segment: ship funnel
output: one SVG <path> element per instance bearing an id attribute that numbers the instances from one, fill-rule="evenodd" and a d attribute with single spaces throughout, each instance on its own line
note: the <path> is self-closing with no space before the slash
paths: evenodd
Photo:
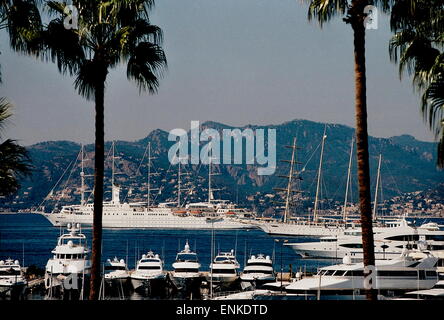
<path id="1" fill-rule="evenodd" d="M 113 185 L 112 188 L 112 203 L 115 204 L 120 204 L 120 187 Z"/>
<path id="2" fill-rule="evenodd" d="M 187 239 L 184 249 L 185 252 L 189 252 L 190 251 L 190 247 L 188 243 L 188 241 Z"/>

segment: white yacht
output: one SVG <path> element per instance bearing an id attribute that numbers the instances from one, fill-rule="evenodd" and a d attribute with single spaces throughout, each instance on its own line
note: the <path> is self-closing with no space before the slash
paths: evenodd
<path id="1" fill-rule="evenodd" d="M 444 281 L 442 280 L 437 282 L 433 288 L 424 290 L 417 290 L 408 292 L 399 300 L 406 300 L 404 299 L 413 300 L 441 300 L 441 302 L 444 298 Z"/>
<path id="2" fill-rule="evenodd" d="M 224 214 L 220 212 L 231 207 L 229 203 L 212 200 L 197 204 L 193 204 L 183 207 L 180 195 L 180 185 L 178 192 L 178 201 L 173 203 L 161 203 L 156 206 L 152 205 L 149 200 L 146 202 L 121 202 L 120 197 L 120 187 L 115 184 L 112 177 L 111 189 L 112 193 L 111 201 L 103 201 L 103 213 L 102 222 L 103 228 L 153 229 L 250 229 L 255 227 L 246 220 L 238 219 L 237 214 Z M 81 188 L 80 186 L 81 199 L 79 204 L 67 205 L 63 206 L 59 212 L 54 211 L 50 213 L 44 212 L 43 209 L 37 212 L 46 218 L 55 226 L 64 226 L 72 222 L 84 225 L 92 225 L 94 207 L 93 203 L 89 203 L 85 196 L 88 191 L 86 190 L 84 166 L 84 153 L 82 148 L 80 157 L 82 165 L 80 174 L 81 180 Z M 146 198 L 150 199 L 150 187 Z M 114 177 L 114 162 L 113 160 L 112 173 Z M 219 219 L 210 219 L 216 215 Z M 113 159 L 115 158 L 113 144 Z"/>
<path id="3" fill-rule="evenodd" d="M 172 276 L 173 280 L 178 286 L 180 288 L 187 286 L 193 285 L 193 283 L 200 279 L 199 269 L 201 265 L 198 260 L 196 252 L 191 251 L 190 247 L 187 240 L 184 249 L 177 254 L 175 262 L 172 265 L 173 269 Z"/>
<path id="4" fill-rule="evenodd" d="M 68 224 L 67 228 L 68 233 L 62 234 L 58 239 L 57 245 L 52 251 L 53 257 L 48 260 L 45 270 L 45 286 L 48 292 L 48 297 L 52 297 L 54 293 L 62 293 L 73 290 L 79 293 L 88 285 L 87 279 L 90 273 L 91 262 L 88 256 L 90 252 L 87 246 L 87 240 L 85 235 L 81 233 L 80 224 Z"/>
<path id="5" fill-rule="evenodd" d="M 128 280 L 129 276 L 129 272 L 126 264 L 123 258 L 119 260 L 116 256 L 113 260 L 109 259 L 108 258 L 104 266 L 104 278 L 107 283 L 112 284 L 122 285 Z"/>
<path id="6" fill-rule="evenodd" d="M 410 257 L 408 250 L 404 250 L 397 258 L 390 260 L 376 260 L 373 282 L 374 289 L 378 290 L 378 294 L 389 296 L 395 296 L 407 291 L 429 289 L 433 287 L 438 281 L 438 276 L 435 265 L 437 261 L 436 257 L 430 255 L 418 261 Z M 352 263 L 350 258 L 346 256 L 341 264 L 320 268 L 317 274 L 314 276 L 303 278 L 299 281 L 295 281 L 286 287 L 287 293 L 303 295 L 332 296 L 347 296 L 355 298 L 363 297 L 365 288 L 364 269 L 363 263 Z"/>
<path id="7" fill-rule="evenodd" d="M 238 279 L 238 273 L 237 271 L 240 266 L 234 254 L 234 249 L 229 252 L 223 252 L 218 254 L 210 265 L 210 270 L 207 276 L 207 280 L 211 285 L 229 286 L 236 280 Z"/>
<path id="8" fill-rule="evenodd" d="M 163 269 L 163 262 L 158 254 L 154 254 L 154 252 L 150 251 L 146 254 L 143 254 L 141 258 L 137 263 L 135 271 L 132 272 L 130 276 L 131 280 L 134 290 L 145 290 L 150 291 L 158 286 L 163 283 L 166 277 L 166 274 Z"/>
<path id="9" fill-rule="evenodd" d="M 404 246 L 412 248 L 419 248 L 435 251 L 444 249 L 444 231 L 438 230 L 424 226 L 416 227 L 408 225 L 407 221 L 401 220 L 403 222 L 396 226 L 388 227 L 375 230 L 374 240 L 375 244 L 375 258 L 380 260 L 391 259 L 399 255 Z M 304 258 L 318 258 L 341 259 L 347 255 L 351 257 L 352 261 L 362 261 L 363 255 L 361 229 L 356 227 L 355 229 L 348 229 L 342 236 L 326 237 L 322 237 L 320 241 L 299 243 L 299 242 L 283 244 L 292 248 L 296 253 Z"/>
<path id="10" fill-rule="evenodd" d="M 19 296 L 23 294 L 27 284 L 18 260 L 12 260 L 10 258 L 4 261 L 2 259 L 0 262 L 0 295 Z"/>
<path id="11" fill-rule="evenodd" d="M 249 258 L 245 267 L 243 271 L 240 276 L 241 281 L 246 282 L 261 284 L 267 282 L 272 282 L 276 280 L 273 268 L 273 262 L 270 256 L 266 256 L 263 254 L 258 254 L 257 256 L 253 255 Z"/>

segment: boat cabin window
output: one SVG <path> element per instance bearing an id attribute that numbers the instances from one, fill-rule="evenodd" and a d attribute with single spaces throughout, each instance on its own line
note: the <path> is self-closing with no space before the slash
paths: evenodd
<path id="1" fill-rule="evenodd" d="M 421 272 L 417 273 L 419 272 L 415 270 L 410 271 L 406 271 L 388 270 L 380 270 L 382 271 L 378 271 L 378 276 L 385 277 L 418 277 L 421 279 L 425 278 L 425 275 L 424 270 L 418 270 Z"/>
<path id="2" fill-rule="evenodd" d="M 269 262 L 251 262 L 246 264 L 248 265 L 246 266 L 261 266 L 270 267 L 271 265 L 271 263 Z"/>
<path id="3" fill-rule="evenodd" d="M 143 259 L 139 261 L 142 263 L 147 262 L 159 262 L 159 260 L 155 259 Z"/>
<path id="4" fill-rule="evenodd" d="M 215 262 L 222 262 L 227 261 L 227 262 L 232 260 L 226 257 L 216 257 L 215 260 Z"/>
<path id="5" fill-rule="evenodd" d="M 334 275 L 334 274 L 336 270 L 328 270 L 322 275 L 326 276 L 330 276 Z"/>
<path id="6" fill-rule="evenodd" d="M 176 273 L 197 273 L 200 271 L 196 268 L 178 268 L 174 270 Z"/>
<path id="7" fill-rule="evenodd" d="M 7 269 L 4 269 L 0 270 L 0 276 L 13 276 L 18 275 L 19 277 L 20 273 L 20 270 L 15 269 L 11 268 Z"/>
<path id="8" fill-rule="evenodd" d="M 236 271 L 233 269 L 213 269 L 213 274 L 236 274 Z"/>
<path id="9" fill-rule="evenodd" d="M 159 270 L 162 268 L 159 266 L 139 266 L 138 269 L 141 270 Z"/>
<path id="10" fill-rule="evenodd" d="M 176 260 L 179 261 L 184 261 L 197 262 L 197 255 L 195 254 L 184 253 L 182 254 L 178 254 Z"/>
<path id="11" fill-rule="evenodd" d="M 121 270 L 125 270 L 125 267 L 123 266 L 119 266 L 107 265 L 109 266 L 105 266 L 105 270 L 108 271 Z"/>
<path id="12" fill-rule="evenodd" d="M 398 236 L 393 236 L 385 238 L 388 240 L 401 241 L 418 241 L 419 239 L 419 235 L 400 235 Z"/>
<path id="13" fill-rule="evenodd" d="M 359 243 L 349 243 L 347 244 L 340 244 L 341 247 L 350 248 L 363 248 L 363 245 Z"/>
<path id="14" fill-rule="evenodd" d="M 73 244 L 73 246 L 82 246 L 82 239 L 68 238 L 64 238 L 60 239 L 60 241 L 59 245 L 67 245 L 70 240 Z"/>
<path id="15" fill-rule="evenodd" d="M 255 270 L 251 269 L 253 270 L 246 270 L 245 269 L 244 274 L 254 273 L 253 274 L 255 273 L 266 274 L 273 274 L 273 271 L 271 270 Z"/>
<path id="16" fill-rule="evenodd" d="M 444 241 L 444 235 L 426 235 L 426 240 L 442 241 Z"/>

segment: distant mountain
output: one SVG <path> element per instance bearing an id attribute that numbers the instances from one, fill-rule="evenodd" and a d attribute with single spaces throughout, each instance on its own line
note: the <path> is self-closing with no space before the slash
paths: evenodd
<path id="1" fill-rule="evenodd" d="M 282 124 L 265 126 L 250 125 L 242 127 L 234 127 L 215 122 L 206 122 L 201 124 L 201 129 L 212 128 L 219 131 L 225 129 L 277 129 L 277 170 L 273 176 L 259 176 L 255 165 L 215 165 L 215 171 L 219 173 L 214 179 L 215 186 L 220 189 L 218 197 L 228 198 L 246 204 L 248 196 L 259 193 L 261 198 L 268 193 L 274 193 L 273 188 L 285 186 L 284 180 L 277 176 L 287 174 L 288 164 L 280 161 L 291 158 L 291 149 L 284 147 L 292 144 L 293 137 L 297 137 L 297 144 L 300 148 L 297 153 L 297 160 L 302 163 L 298 168 L 303 179 L 299 187 L 307 198 L 313 196 L 316 184 L 315 180 L 319 163 L 320 146 L 325 124 L 304 120 L 293 120 Z M 381 171 L 383 190 L 382 196 L 387 198 L 401 193 L 433 189 L 444 180 L 444 172 L 436 169 L 435 143 L 418 141 L 413 136 L 403 135 L 389 138 L 369 137 L 369 148 L 372 180 L 374 184 L 377 169 L 378 155 L 382 153 L 383 161 Z M 116 180 L 122 187 L 123 198 L 143 201 L 145 199 L 147 166 L 145 154 L 148 142 L 151 142 L 154 169 L 160 174 L 153 178 L 153 185 L 162 186 L 162 192 L 155 197 L 157 201 L 174 200 L 177 185 L 176 166 L 171 166 L 168 160 L 168 150 L 174 142 L 168 141 L 168 132 L 158 129 L 151 132 L 144 138 L 133 142 L 123 141 L 116 141 L 116 148 L 119 158 L 116 162 Z M 25 208 L 38 205 L 58 181 L 66 169 L 78 156 L 80 145 L 69 141 L 51 141 L 35 144 L 28 148 L 36 170 L 31 180 L 23 181 L 23 186 L 15 198 L 2 200 L 2 206 L 17 208 Z M 341 199 L 344 193 L 351 139 L 355 130 L 345 125 L 327 124 L 322 180 L 322 198 Z M 207 165 L 187 165 L 182 169 L 189 174 L 184 181 L 184 188 L 193 190 L 184 194 L 191 200 L 207 199 Z M 79 160 L 74 170 L 68 169 L 53 194 L 65 189 L 63 196 L 60 196 L 58 202 L 77 201 L 79 196 Z M 92 173 L 94 145 L 88 145 L 84 147 L 87 153 L 86 170 Z M 357 198 L 356 167 L 356 154 L 353 162 L 352 197 Z M 106 165 L 107 185 L 110 177 L 110 160 Z M 108 151 L 112 143 L 107 142 L 106 147 Z"/>

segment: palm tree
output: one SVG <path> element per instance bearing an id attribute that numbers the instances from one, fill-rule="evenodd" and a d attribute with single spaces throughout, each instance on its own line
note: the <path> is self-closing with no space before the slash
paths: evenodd
<path id="1" fill-rule="evenodd" d="M 19 179 L 30 175 L 31 171 L 31 162 L 26 149 L 16 143 L 16 141 L 9 139 L 5 139 L 0 145 L 0 196 L 8 196 L 14 194 L 20 188 Z M 0 98 L 0 133 L 4 130 L 5 126 L 12 115 L 11 108 L 12 110 L 12 105 L 4 98 Z"/>
<path id="2" fill-rule="evenodd" d="M 28 44 L 29 51 L 45 60 L 55 62 L 60 73 L 70 75 L 75 77 L 74 85 L 80 95 L 95 102 L 95 139 L 94 204 L 91 277 L 90 286 L 90 300 L 97 299 L 100 285 L 100 273 L 102 230 L 104 159 L 104 102 L 105 84 L 109 70 L 114 68 L 122 63 L 126 63 L 126 74 L 128 79 L 134 81 L 137 85 L 140 91 L 147 91 L 151 94 L 155 93 L 159 85 L 158 80 L 166 66 L 166 57 L 161 47 L 162 39 L 162 32 L 160 28 L 150 24 L 148 14 L 154 4 L 154 0 L 73 0 L 72 4 L 78 9 L 78 28 L 64 28 L 64 21 L 68 16 L 65 12 L 66 4 L 53 1 L 46 2 L 53 18 Z"/>
<path id="3" fill-rule="evenodd" d="M 391 28 L 395 34 L 390 41 L 389 48 L 391 60 L 399 63 L 400 78 L 405 71 L 413 76 L 413 87 L 422 94 L 421 107 L 424 118 L 430 129 L 434 132 L 436 140 L 439 140 L 437 151 L 437 165 L 444 168 L 444 53 L 442 43 L 444 35 L 444 9 L 442 0 L 409 0 L 396 3 L 393 7 L 391 17 Z"/>
<path id="4" fill-rule="evenodd" d="M 309 9 L 308 16 L 309 20 L 316 19 L 322 28 L 324 23 L 329 21 L 337 15 L 344 16 L 343 20 L 352 27 L 353 33 L 354 55 L 355 93 L 356 138 L 357 151 L 359 195 L 361 218 L 363 250 L 364 256 L 363 262 L 365 266 L 374 266 L 375 262 L 374 251 L 374 241 L 372 223 L 369 158 L 368 143 L 367 114 L 366 85 L 365 39 L 365 24 L 367 16 L 364 9 L 369 5 L 374 5 L 378 4 L 384 10 L 388 10 L 389 1 L 349 0 L 309 0 Z M 366 292 L 368 300 L 376 300 L 377 298 L 375 290 L 371 289 Z"/>

